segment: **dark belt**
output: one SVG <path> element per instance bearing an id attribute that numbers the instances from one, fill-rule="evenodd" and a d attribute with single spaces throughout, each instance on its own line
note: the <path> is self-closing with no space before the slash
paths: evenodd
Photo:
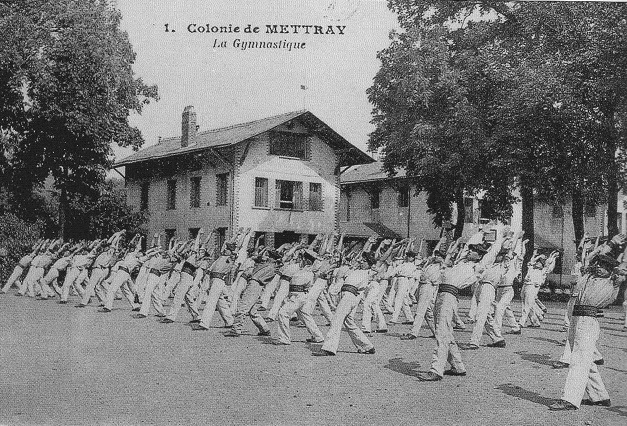
<path id="1" fill-rule="evenodd" d="M 128 268 L 127 270 L 127 268 L 123 266 L 119 266 L 118 269 L 127 273 L 130 275 L 130 272 Z"/>
<path id="2" fill-rule="evenodd" d="M 218 278 L 224 281 L 226 281 L 226 277 L 228 276 L 228 273 L 212 272 L 210 272 L 210 279 Z"/>
<path id="3" fill-rule="evenodd" d="M 345 284 L 341 286 L 341 291 L 344 291 L 349 292 L 355 295 L 355 296 L 359 296 L 359 291 L 356 286 Z"/>
<path id="4" fill-rule="evenodd" d="M 601 311 L 596 307 L 588 305 L 574 305 L 572 315 L 575 316 L 580 316 L 597 317 Z"/>
<path id="5" fill-rule="evenodd" d="M 456 297 L 458 297 L 459 293 L 459 288 L 456 287 L 452 285 L 446 284 L 440 284 L 438 289 L 438 293 L 449 293 L 455 296 Z"/>
<path id="6" fill-rule="evenodd" d="M 160 270 L 153 268 L 151 268 L 149 272 L 150 273 L 151 273 L 157 276 L 158 277 L 159 277 L 163 274 L 162 273 Z"/>
<path id="7" fill-rule="evenodd" d="M 194 275 L 197 269 L 197 267 L 188 262 L 185 262 L 182 267 L 181 271 L 183 274 L 183 272 L 188 274 L 192 276 Z"/>
<path id="8" fill-rule="evenodd" d="M 307 288 L 303 285 L 298 285 L 290 284 L 289 289 L 290 292 L 307 292 Z"/>
<path id="9" fill-rule="evenodd" d="M 292 277 L 285 275 L 280 275 L 280 279 L 283 280 L 290 282 L 291 282 L 292 278 Z"/>

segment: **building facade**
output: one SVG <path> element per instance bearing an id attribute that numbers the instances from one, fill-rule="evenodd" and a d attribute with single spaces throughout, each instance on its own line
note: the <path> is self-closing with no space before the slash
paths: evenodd
<path id="1" fill-rule="evenodd" d="M 441 237 L 443 230 L 434 226 L 431 215 L 427 211 L 425 193 L 416 193 L 415 187 L 409 184 L 405 176 L 404 171 L 400 170 L 395 177 L 391 178 L 382 170 L 382 163 L 376 162 L 353 167 L 341 175 L 341 189 L 339 216 L 339 227 L 348 237 L 363 238 L 375 234 L 382 237 L 403 238 L 409 236 L 424 240 L 423 250 L 432 249 Z M 574 263 L 576 249 L 570 203 L 557 206 L 536 202 L 534 208 L 534 240 L 539 249 L 544 251 L 559 250 L 562 254 L 551 280 L 557 283 L 565 283 Z M 463 238 L 469 237 L 481 227 L 488 228 L 495 222 L 481 216 L 481 197 L 465 197 Z M 586 206 L 584 225 L 589 235 L 600 235 L 607 234 L 606 211 L 605 206 Z M 508 222 L 513 230 L 520 230 L 522 226 L 522 204 L 518 203 L 512 206 L 512 216 Z M 623 220 L 627 213 L 619 215 Z"/>
<path id="2" fill-rule="evenodd" d="M 339 175 L 341 168 L 374 161 L 367 155 L 352 145 L 309 111 L 299 111 L 208 131 L 197 132 L 196 115 L 192 107 L 186 107 L 182 117 L 182 128 L 180 136 L 162 139 L 155 145 L 146 148 L 116 163 L 115 167 L 125 167 L 128 204 L 149 213 L 147 231 L 149 235 L 160 233 L 165 235 L 164 242 L 174 236 L 184 238 L 195 235 L 200 228 L 215 232 L 217 246 L 235 230 L 248 227 L 265 236 L 265 245 L 276 246 L 286 242 L 313 238 L 317 234 L 337 231 L 340 192 Z"/>

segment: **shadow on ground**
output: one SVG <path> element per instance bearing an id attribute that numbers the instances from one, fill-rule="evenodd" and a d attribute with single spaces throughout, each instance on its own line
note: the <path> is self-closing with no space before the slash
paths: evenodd
<path id="1" fill-rule="evenodd" d="M 552 366 L 554 361 L 549 354 L 540 354 L 530 353 L 527 351 L 517 351 L 516 354 L 520 355 L 523 360 L 530 361 L 539 364 L 543 365 Z"/>
<path id="2" fill-rule="evenodd" d="M 529 338 L 540 341 L 543 341 L 554 344 L 557 346 L 564 346 L 564 342 L 559 340 L 541 337 L 533 337 L 533 336 Z"/>
<path id="3" fill-rule="evenodd" d="M 623 417 L 627 417 L 627 406 L 617 406 L 609 408 L 607 410 Z"/>
<path id="4" fill-rule="evenodd" d="M 510 383 L 505 383 L 494 388 L 500 390 L 507 395 L 526 400 L 541 405 L 548 406 L 555 402 L 555 399 L 547 398 L 535 392 L 527 390 L 518 386 L 514 385 Z"/>
<path id="5" fill-rule="evenodd" d="M 388 364 L 383 367 L 398 373 L 413 377 L 418 377 L 419 373 L 425 373 L 422 371 L 415 370 L 420 367 L 420 363 L 416 362 L 405 362 L 400 358 L 393 358 L 388 361 Z"/>

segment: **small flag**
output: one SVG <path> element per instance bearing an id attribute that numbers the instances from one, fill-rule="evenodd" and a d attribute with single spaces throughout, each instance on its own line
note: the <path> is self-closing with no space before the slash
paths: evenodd
<path id="1" fill-rule="evenodd" d="M 305 90 L 308 88 L 304 85 L 301 85 L 300 88 L 301 90 Z"/>

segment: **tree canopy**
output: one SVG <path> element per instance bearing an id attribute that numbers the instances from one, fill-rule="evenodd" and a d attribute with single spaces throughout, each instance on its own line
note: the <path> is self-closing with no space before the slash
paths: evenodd
<path id="1" fill-rule="evenodd" d="M 120 14 L 103 1 L 43 0 L 21 1 L 0 1 L 0 27 L 3 37 L 0 47 L 0 131 L 3 143 L 4 154 L 0 169 L 10 174 L 9 187 L 16 210 L 28 211 L 26 203 L 32 187 L 51 175 L 60 191 L 61 232 L 65 234 L 65 218 L 68 213 L 68 194 L 95 194 L 112 162 L 111 143 L 138 148 L 144 142 L 139 130 L 129 124 L 129 114 L 141 112 L 144 105 L 158 98 L 156 86 L 148 86 L 131 71 L 136 57 L 126 33 L 120 30 Z"/>
<path id="2" fill-rule="evenodd" d="M 507 215 L 506 207 L 517 188 L 523 199 L 523 227 L 533 235 L 533 200 L 537 198 L 557 204 L 573 200 L 573 219 L 578 239 L 583 233 L 583 203 L 608 202 L 608 226 L 610 233 L 616 232 L 616 205 L 619 179 L 624 167 L 625 138 L 623 126 L 627 84 L 627 5 L 592 2 L 457 2 L 389 0 L 388 5 L 398 16 L 402 31 L 391 35 L 391 45 L 379 54 L 382 65 L 369 92 L 376 129 L 370 136 L 370 148 L 383 150 L 385 168 L 390 172 L 403 166 L 409 175 L 418 177 L 418 188 L 427 191 L 437 221 L 455 199 L 450 188 L 460 188 L 469 193 L 484 191 L 495 215 Z"/>

